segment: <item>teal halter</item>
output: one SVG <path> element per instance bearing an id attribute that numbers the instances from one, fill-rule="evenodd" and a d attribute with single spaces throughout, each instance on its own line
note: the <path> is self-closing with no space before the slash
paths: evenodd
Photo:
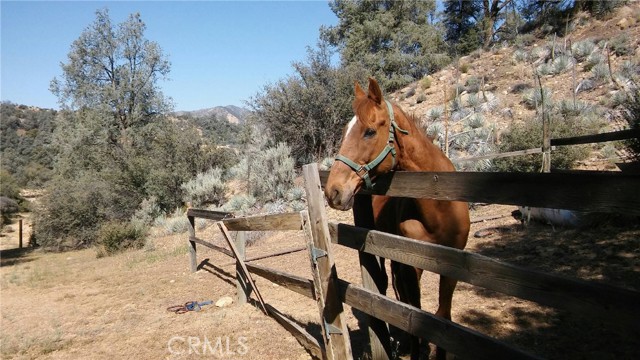
<path id="1" fill-rule="evenodd" d="M 373 185 L 369 172 L 377 166 L 391 153 L 393 161 L 392 169 L 394 168 L 396 163 L 396 151 L 394 146 L 395 138 L 395 129 L 406 135 L 410 133 L 409 132 L 400 128 L 396 122 L 391 103 L 385 99 L 390 119 L 389 134 L 388 143 L 378 156 L 374 160 L 364 165 L 360 165 L 342 155 L 338 154 L 335 160 L 343 162 L 353 170 L 354 170 L 359 177 L 365 181 L 365 188 L 369 190 L 373 188 Z"/>

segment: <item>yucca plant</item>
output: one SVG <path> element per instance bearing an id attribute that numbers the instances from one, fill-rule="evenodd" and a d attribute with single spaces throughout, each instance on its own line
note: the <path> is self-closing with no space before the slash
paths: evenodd
<path id="1" fill-rule="evenodd" d="M 584 40 L 574 43 L 571 48 L 573 55 L 578 61 L 583 61 L 596 50 L 596 44 L 591 40 Z"/>
<path id="2" fill-rule="evenodd" d="M 544 86 L 542 89 L 542 95 L 539 88 L 530 89 L 524 92 L 522 99 L 526 106 L 530 109 L 535 109 L 539 108 L 544 100 L 545 107 L 549 108 L 552 107 L 552 91 Z"/>
<path id="3" fill-rule="evenodd" d="M 556 57 L 551 64 L 551 67 L 554 74 L 560 74 L 568 70 L 573 66 L 575 61 L 572 57 L 565 55 L 561 55 L 557 57 Z"/>

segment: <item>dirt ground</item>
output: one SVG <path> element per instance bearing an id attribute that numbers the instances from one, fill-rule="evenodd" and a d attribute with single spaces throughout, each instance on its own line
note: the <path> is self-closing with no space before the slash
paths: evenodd
<path id="1" fill-rule="evenodd" d="M 195 273 L 189 271 L 187 234 L 155 237 L 147 248 L 104 258 L 96 258 L 96 251 L 91 249 L 63 253 L 46 253 L 40 250 L 2 251 L 0 287 L 1 329 L 0 346 L 3 359 L 63 359 L 82 358 L 195 359 L 199 358 L 252 359 L 306 359 L 311 357 L 292 335 L 252 305 L 204 306 L 202 311 L 178 315 L 167 311 L 167 307 L 189 301 L 217 300 L 225 296 L 235 297 L 234 263 L 230 258 L 200 246 L 197 259 L 208 263 Z M 524 227 L 509 214 L 516 208 L 510 206 L 490 205 L 472 209 L 472 219 L 492 215 L 506 215 L 499 219 L 473 224 L 467 249 L 499 260 L 540 270 L 640 290 L 640 228 L 607 225 L 586 229 L 561 229 L 534 223 Z M 622 333 L 580 317 L 461 283 L 454 294 L 453 317 L 455 321 L 543 357 L 553 359 L 636 359 L 640 353 L 638 335 Z M 311 300 L 282 288 L 256 276 L 257 285 L 266 301 L 288 315 L 319 339 L 319 332 L 317 305 Z M 306 243 L 301 232 L 267 233 L 246 251 L 249 258 Z M 311 277 L 310 264 L 305 251 L 261 260 L 256 263 L 306 277 Z M 334 252 L 339 276 L 348 281 L 360 283 L 356 251 L 339 247 Z M 347 306 L 346 310 L 355 359 L 367 359 L 366 334 L 360 327 L 361 316 Z M 437 276 L 425 273 L 422 282 L 423 308 L 435 311 Z M 213 226 L 197 229 L 198 236 L 223 243 Z M 329 210 L 330 217 L 347 223 L 352 221 L 348 214 Z M 491 234 L 483 239 L 472 236 L 479 230 Z"/>

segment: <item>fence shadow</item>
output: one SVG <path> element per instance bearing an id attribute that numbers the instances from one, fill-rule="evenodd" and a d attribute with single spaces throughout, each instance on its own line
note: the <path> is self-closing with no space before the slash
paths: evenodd
<path id="1" fill-rule="evenodd" d="M 536 222 L 524 227 L 517 225 L 503 228 L 493 241 L 478 244 L 475 252 L 508 263 L 549 273 L 612 285 L 634 290 L 640 290 L 639 262 L 640 248 L 640 227 L 636 225 L 624 227 L 609 225 L 579 229 L 556 228 Z M 577 314 L 536 305 L 489 290 L 472 287 L 477 295 L 491 300 L 490 310 L 469 310 L 460 315 L 458 319 L 475 329 L 543 357 L 551 359 L 617 359 L 628 358 L 639 351 L 638 334 L 631 334 Z M 504 325 L 505 318 L 511 319 L 509 327 Z"/>
<path id="2" fill-rule="evenodd" d="M 17 248 L 4 250 L 0 250 L 0 267 L 16 265 L 19 264 L 33 261 L 34 259 L 31 257 L 26 257 L 36 248 L 30 247 L 24 248 Z"/>
<path id="3" fill-rule="evenodd" d="M 235 280 L 236 274 L 232 274 L 217 266 L 213 264 L 209 261 L 209 258 L 205 258 L 197 265 L 197 270 L 203 270 L 209 273 L 214 275 L 223 281 L 233 286 L 236 286 Z"/>

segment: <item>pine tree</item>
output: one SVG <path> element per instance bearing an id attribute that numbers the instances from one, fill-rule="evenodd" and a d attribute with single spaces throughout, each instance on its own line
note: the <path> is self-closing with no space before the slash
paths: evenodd
<path id="1" fill-rule="evenodd" d="M 335 0 L 330 3 L 331 8 L 338 18 L 340 22 L 335 26 L 321 28 L 321 38 L 339 49 L 344 66 L 356 63 L 371 72 L 386 91 L 394 91 L 405 85 L 439 69 L 449 62 L 442 34 L 438 26 L 433 23 L 436 9 L 434 1 L 412 0 L 394 1 L 373 0 L 347 1 Z"/>

